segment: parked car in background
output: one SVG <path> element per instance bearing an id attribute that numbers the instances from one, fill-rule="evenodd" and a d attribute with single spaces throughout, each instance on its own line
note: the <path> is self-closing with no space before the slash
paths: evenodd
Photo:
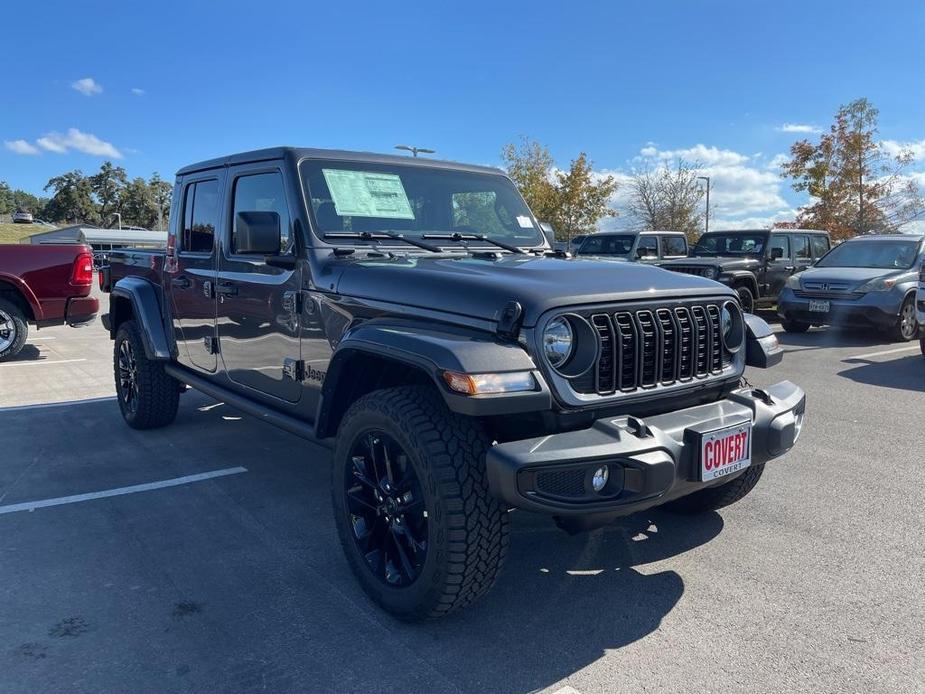
<path id="1" fill-rule="evenodd" d="M 752 313 L 756 307 L 773 305 L 790 276 L 807 268 L 824 255 L 831 247 L 830 237 L 825 231 L 792 229 L 782 230 L 731 230 L 710 232 L 701 236 L 691 251 L 691 257 L 659 263 L 662 268 L 714 279 L 735 289 L 743 309 Z"/>
<path id="2" fill-rule="evenodd" d="M 629 262 L 616 273 L 612 263 L 554 255 L 514 183 L 498 169 L 416 158 L 308 149 L 280 148 L 232 155 L 181 169 L 166 251 L 114 250 L 101 283 L 111 298 L 103 321 L 114 341 L 114 377 L 119 407 L 127 425 L 140 430 L 172 423 L 183 383 L 308 440 L 333 438 L 331 488 L 335 525 L 353 573 L 373 600 L 403 620 L 438 617 L 471 604 L 494 584 L 509 546 L 511 508 L 548 514 L 569 532 L 589 531 L 624 515 L 666 504 L 683 513 L 709 512 L 740 500 L 757 485 L 765 464 L 791 450 L 803 428 L 805 395 L 788 380 L 758 390 L 741 380 L 746 365 L 767 368 L 783 358 L 776 337 L 762 319 L 742 314 L 733 291 L 714 282 Z"/>
<path id="3" fill-rule="evenodd" d="M 873 328 L 886 332 L 896 341 L 911 341 L 919 335 L 919 323 L 916 317 L 916 291 L 919 279 L 919 262 L 925 242 L 925 235 L 862 235 L 846 241 L 834 248 L 811 268 L 789 279 L 779 298 L 778 311 L 787 332 L 804 332 L 812 325 L 840 325 Z"/>
<path id="4" fill-rule="evenodd" d="M 634 232 L 610 232 L 594 234 L 586 237 L 576 253 L 577 256 L 604 258 L 610 258 L 653 263 L 663 260 L 687 257 L 689 251 L 686 236 L 681 232 L 645 230 Z"/>
<path id="5" fill-rule="evenodd" d="M 919 268 L 919 281 L 917 290 L 916 309 L 916 315 L 917 321 L 920 327 L 920 346 L 923 356 L 925 356 L 925 326 L 925 297 L 925 254 L 923 254 Z"/>
<path id="6" fill-rule="evenodd" d="M 67 245 L 0 245 L 0 362 L 11 359 L 19 353 L 26 342 L 29 323 L 39 328 L 59 324 L 80 325 L 93 320 L 99 309 L 98 299 L 89 296 L 93 279 L 93 258 L 91 249 L 86 245 L 71 244 Z"/>
<path id="7" fill-rule="evenodd" d="M 11 217 L 13 223 L 32 224 L 33 222 L 33 216 L 30 212 L 22 210 L 18 210 L 12 214 Z"/>
<path id="8" fill-rule="evenodd" d="M 566 250 L 574 255 L 583 242 L 589 235 L 575 235 L 568 241 Z"/>

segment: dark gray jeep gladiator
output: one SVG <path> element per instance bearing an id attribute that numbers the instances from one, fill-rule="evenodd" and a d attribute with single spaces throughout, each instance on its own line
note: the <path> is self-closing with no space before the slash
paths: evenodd
<path id="1" fill-rule="evenodd" d="M 709 280 L 636 264 L 574 259 L 550 249 L 537 221 L 512 182 L 500 170 L 438 161 L 325 150 L 279 148 L 234 155 L 185 167 L 177 176 L 166 252 L 115 251 L 100 280 L 111 301 L 104 322 L 114 340 L 114 368 L 119 407 L 128 425 L 140 429 L 164 426 L 175 419 L 180 392 L 190 387 L 310 440 L 333 440 L 332 500 L 340 541 L 358 581 L 375 602 L 405 621 L 440 616 L 470 604 L 493 586 L 508 549 L 511 509 L 549 514 L 569 532 L 592 529 L 621 516 L 666 503 L 679 512 L 704 512 L 738 501 L 756 485 L 767 462 L 789 451 L 801 433 L 805 393 L 789 381 L 759 390 L 742 380 L 745 365 L 771 366 L 782 358 L 776 339 L 764 321 L 741 312 L 735 291 Z"/>
<path id="2" fill-rule="evenodd" d="M 757 307 L 773 305 L 790 276 L 803 271 L 812 265 L 828 251 L 831 245 L 827 232 L 818 230 L 786 229 L 765 229 L 761 230 L 734 230 L 709 232 L 701 236 L 690 252 L 690 257 L 659 262 L 658 266 L 674 271 L 713 279 L 733 288 L 737 293 L 740 305 L 746 313 L 752 313 Z"/>

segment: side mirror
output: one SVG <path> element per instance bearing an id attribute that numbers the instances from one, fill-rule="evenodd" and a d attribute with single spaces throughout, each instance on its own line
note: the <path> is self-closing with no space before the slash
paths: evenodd
<path id="1" fill-rule="evenodd" d="M 279 255 L 281 248 L 280 218 L 278 213 L 269 211 L 246 211 L 237 213 L 235 223 L 234 252 L 239 254 L 258 255 Z"/>
<path id="2" fill-rule="evenodd" d="M 783 248 L 778 247 L 770 248 L 770 260 L 780 260 L 783 256 Z"/>

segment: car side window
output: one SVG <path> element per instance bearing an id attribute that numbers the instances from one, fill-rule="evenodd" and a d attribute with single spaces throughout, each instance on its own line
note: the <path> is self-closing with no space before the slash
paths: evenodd
<path id="1" fill-rule="evenodd" d="M 661 251 L 663 257 L 682 256 L 687 256 L 687 244 L 685 238 L 678 236 L 661 236 Z"/>
<path id="2" fill-rule="evenodd" d="M 798 235 L 792 236 L 793 248 L 793 258 L 796 260 L 811 260 L 811 255 L 808 236 Z"/>
<path id="3" fill-rule="evenodd" d="M 769 246 L 768 257 L 773 259 L 776 255 L 774 249 L 781 249 L 781 253 L 780 257 L 783 259 L 788 259 L 791 257 L 790 252 L 790 241 L 788 237 L 784 235 L 772 235 L 770 239 Z"/>
<path id="4" fill-rule="evenodd" d="M 241 176 L 236 179 L 234 184 L 231 241 L 230 247 L 233 254 L 238 253 L 238 237 L 237 220 L 239 212 L 274 212 L 278 214 L 280 222 L 280 253 L 285 254 L 291 250 L 290 218 L 282 176 L 279 171 Z"/>
<path id="5" fill-rule="evenodd" d="M 815 259 L 821 258 L 829 249 L 829 239 L 825 236 L 815 235 L 811 237 L 812 252 Z"/>
<path id="6" fill-rule="evenodd" d="M 203 253 L 211 253 L 213 249 L 215 230 L 218 224 L 219 206 L 219 185 L 216 179 L 190 183 L 186 188 L 184 199 L 184 221 L 181 242 L 181 250 L 190 252 Z"/>
<path id="7" fill-rule="evenodd" d="M 636 256 L 640 258 L 647 257 L 656 257 L 658 254 L 658 238 L 651 236 L 640 236 L 637 247 Z"/>

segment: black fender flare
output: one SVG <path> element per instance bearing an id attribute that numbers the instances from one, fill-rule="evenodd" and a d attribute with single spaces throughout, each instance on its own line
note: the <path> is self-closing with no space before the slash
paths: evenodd
<path id="1" fill-rule="evenodd" d="M 147 357 L 152 360 L 167 361 L 171 359 L 171 349 L 163 324 L 160 300 L 160 291 L 149 281 L 139 277 L 127 277 L 118 281 L 111 291 L 109 324 L 110 336 L 114 339 L 120 323 L 116 306 L 118 301 L 127 301 L 131 304 L 133 318 L 139 326 Z"/>
<path id="2" fill-rule="evenodd" d="M 488 416 L 546 410 L 553 406 L 550 391 L 534 361 L 520 344 L 501 340 L 492 335 L 461 328 L 407 321 L 378 321 L 374 319 L 348 330 L 338 344 L 326 371 L 316 420 L 319 438 L 335 434 L 339 417 L 336 406 L 338 389 L 350 380 L 349 367 L 351 360 L 358 356 L 368 356 L 400 363 L 423 372 L 437 388 L 450 410 L 469 416 Z M 475 374 L 526 371 L 533 373 L 538 389 L 533 391 L 480 396 L 467 396 L 453 392 L 446 386 L 442 375 L 444 371 Z"/>
<path id="3" fill-rule="evenodd" d="M 720 274 L 725 283 L 732 287 L 739 283 L 745 283 L 752 292 L 756 301 L 760 296 L 759 285 L 755 273 L 750 270 L 733 270 L 731 271 L 721 271 Z"/>

